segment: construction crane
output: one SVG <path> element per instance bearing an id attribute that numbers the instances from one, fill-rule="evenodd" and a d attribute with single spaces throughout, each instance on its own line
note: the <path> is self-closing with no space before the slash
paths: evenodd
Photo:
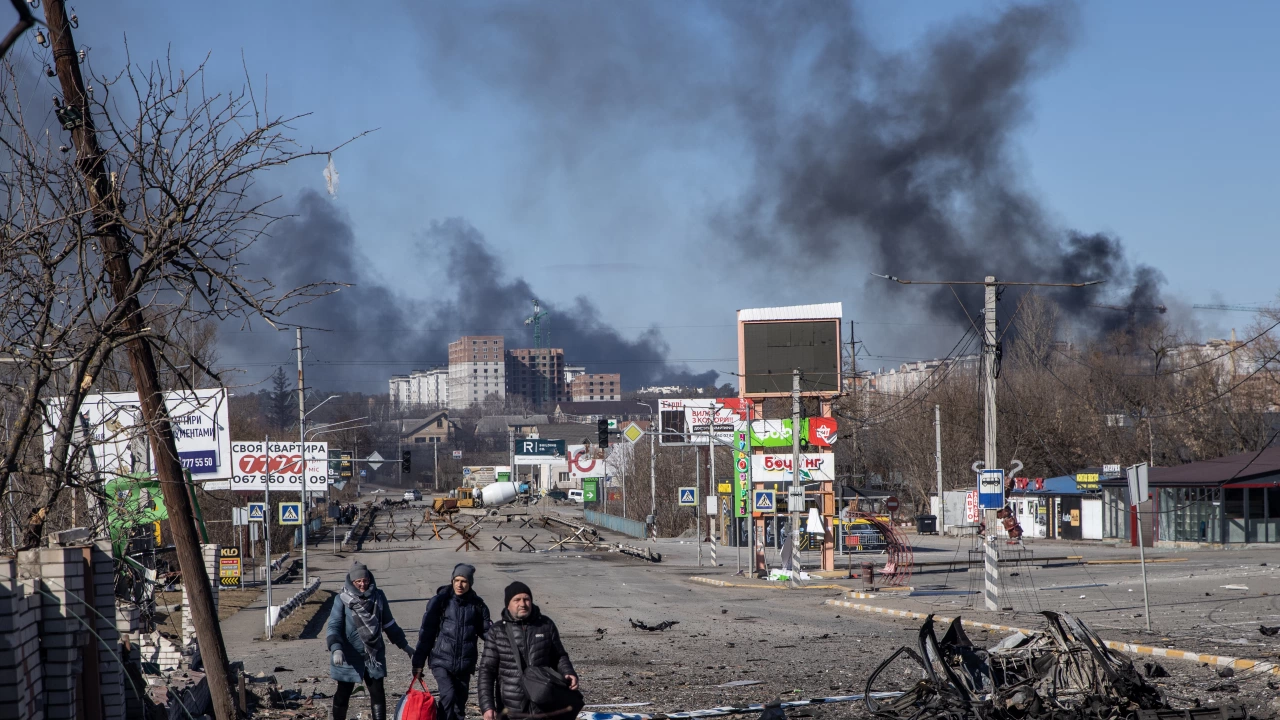
<path id="1" fill-rule="evenodd" d="M 1261 305 L 1250 306 L 1242 305 L 1218 304 L 1194 304 L 1193 309 L 1220 311 L 1243 312 L 1256 313 L 1265 311 L 1269 308 Z"/>
<path id="2" fill-rule="evenodd" d="M 547 312 L 541 310 L 539 302 L 535 297 L 532 301 L 533 307 L 533 314 L 524 321 L 524 325 L 532 325 L 534 338 L 535 357 L 540 357 L 543 348 L 542 319 L 547 316 Z M 550 357 L 548 357 L 546 370 L 543 374 L 543 393 L 540 401 L 545 404 L 549 394 L 549 384 L 550 376 L 553 366 Z M 547 332 L 547 342 L 549 346 L 549 332 Z M 534 368 L 538 367 L 536 358 Z"/>

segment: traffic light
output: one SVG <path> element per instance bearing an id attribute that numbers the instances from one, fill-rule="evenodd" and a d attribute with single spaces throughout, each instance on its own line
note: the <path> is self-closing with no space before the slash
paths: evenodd
<path id="1" fill-rule="evenodd" d="M 608 420 L 601 418 L 598 422 L 598 444 L 600 448 L 607 448 L 609 445 L 609 433 Z"/>
<path id="2" fill-rule="evenodd" d="M 401 470 L 402 474 L 410 474 L 411 468 L 411 451 L 406 450 L 402 452 Z"/>

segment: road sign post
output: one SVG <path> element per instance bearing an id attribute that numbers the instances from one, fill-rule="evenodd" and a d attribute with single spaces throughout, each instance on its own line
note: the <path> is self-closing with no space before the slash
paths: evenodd
<path id="1" fill-rule="evenodd" d="M 752 512 L 756 514 L 772 514 L 776 512 L 775 492 L 771 490 L 753 490 Z"/>
<path id="2" fill-rule="evenodd" d="M 1140 508 L 1141 504 L 1147 500 L 1148 494 L 1148 467 L 1147 462 L 1128 467 L 1126 471 L 1129 489 L 1129 500 L 1135 512 L 1137 533 L 1137 542 L 1139 549 L 1144 595 L 1144 616 L 1146 621 L 1145 625 L 1148 632 L 1152 631 L 1149 605 L 1143 534 L 1143 522 Z"/>
<path id="3" fill-rule="evenodd" d="M 259 523 L 264 521 L 266 512 L 266 503 L 253 502 L 248 504 L 248 518 L 249 522 L 257 522 Z"/>
<path id="4" fill-rule="evenodd" d="M 281 502 L 278 506 L 279 515 L 278 520 L 278 524 L 283 525 L 303 525 L 303 514 L 301 502 Z"/>
<path id="5" fill-rule="evenodd" d="M 979 506 L 981 510 L 998 510 L 1004 508 L 1004 471 L 1000 469 L 982 469 L 979 474 L 978 482 Z"/>
<path id="6" fill-rule="evenodd" d="M 884 501 L 884 506 L 887 512 L 891 515 L 899 509 L 900 503 L 898 499 L 894 496 L 889 496 Z"/>
<path id="7" fill-rule="evenodd" d="M 678 490 L 678 505 L 683 507 L 686 506 L 697 506 L 697 488 L 693 487 L 680 487 Z"/>

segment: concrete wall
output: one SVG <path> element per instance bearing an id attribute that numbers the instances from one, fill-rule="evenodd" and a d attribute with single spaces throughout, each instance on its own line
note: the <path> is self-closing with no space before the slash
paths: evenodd
<path id="1" fill-rule="evenodd" d="M 606 528 L 610 530 L 641 539 L 646 538 L 645 529 L 645 523 L 586 509 L 583 514 L 586 522 Z"/>

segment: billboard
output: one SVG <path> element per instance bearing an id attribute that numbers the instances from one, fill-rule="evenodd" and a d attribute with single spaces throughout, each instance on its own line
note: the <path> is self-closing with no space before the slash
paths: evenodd
<path id="1" fill-rule="evenodd" d="M 85 462 L 98 473 L 116 475 L 151 472 L 155 466 L 137 392 L 121 392 L 87 395 L 80 408 L 80 426 L 83 433 L 76 436 L 89 438 Z M 232 476 L 228 406 L 225 388 L 166 392 L 164 396 L 180 459 L 196 480 L 228 479 Z M 44 438 L 46 455 L 52 451 L 53 429 L 61 421 L 61 402 L 52 399 L 49 403 Z"/>
<path id="2" fill-rule="evenodd" d="M 792 419 L 780 419 L 756 420 L 751 423 L 751 447 L 756 448 L 792 447 Z M 832 447 L 837 437 L 837 422 L 835 418 L 802 418 L 801 423 L 801 445 L 820 447 Z M 744 429 L 746 423 L 739 423 Z"/>
<path id="3" fill-rule="evenodd" d="M 801 370 L 801 392 L 808 395 L 828 395 L 840 392 L 842 363 L 841 340 L 842 303 L 824 304 L 739 310 L 739 373 L 742 379 L 742 394 L 746 396 L 785 396 L 793 392 L 793 370 Z"/>
<path id="4" fill-rule="evenodd" d="M 284 491 L 301 492 L 303 488 L 303 478 L 306 477 L 306 490 L 312 492 L 324 492 L 330 480 L 327 442 L 311 442 L 304 444 L 297 442 L 271 442 L 269 448 L 263 441 L 245 442 L 238 441 L 231 444 L 235 472 L 229 482 L 204 483 L 206 490 L 225 489 L 241 491 L 264 491 L 269 477 L 271 491 Z"/>
<path id="5" fill-rule="evenodd" d="M 751 480 L 756 483 L 765 482 L 791 482 L 792 474 L 793 458 L 791 454 L 761 454 L 751 456 Z M 802 478 L 802 482 L 833 481 L 835 476 L 835 453 L 805 453 L 800 455 L 802 471 L 809 474 L 809 479 Z"/>
<path id="6" fill-rule="evenodd" d="M 591 477 L 602 477 L 605 473 L 605 460 L 594 458 L 585 445 L 572 445 L 567 447 L 569 473 L 571 480 L 581 480 Z"/>
<path id="7" fill-rule="evenodd" d="M 733 443 L 736 423 L 746 421 L 752 414 L 755 404 L 750 400 L 730 397 L 726 398 L 658 399 L 658 420 L 659 444 L 667 446 L 708 445 L 709 433 L 717 444 L 729 445 Z"/>

